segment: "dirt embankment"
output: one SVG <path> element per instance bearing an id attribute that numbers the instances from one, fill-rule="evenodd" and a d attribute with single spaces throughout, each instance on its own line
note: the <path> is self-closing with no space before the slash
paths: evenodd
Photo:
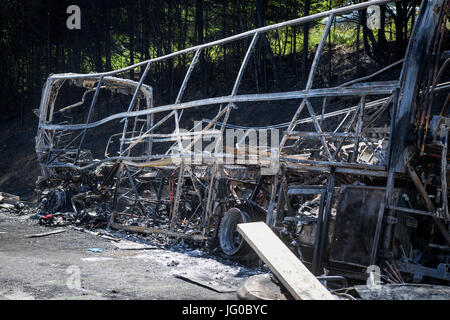
<path id="1" fill-rule="evenodd" d="M 0 123 L 1 132 L 0 139 L 0 190 L 6 192 L 19 195 L 25 200 L 31 200 L 33 195 L 35 181 L 40 172 L 39 165 L 37 161 L 35 150 L 35 137 L 38 121 L 37 117 L 31 112 L 24 117 L 23 125 L 14 119 Z"/>

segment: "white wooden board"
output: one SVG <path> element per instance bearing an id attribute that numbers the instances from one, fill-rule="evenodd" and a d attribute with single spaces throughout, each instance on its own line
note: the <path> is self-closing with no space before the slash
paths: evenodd
<path id="1" fill-rule="evenodd" d="M 255 251 L 258 255 L 269 267 L 295 299 L 304 300 L 334 300 L 335 298 L 315 277 L 306 267 L 289 249 L 272 231 L 264 222 L 254 222 L 250 223 L 242 223 L 237 226 L 238 231 Z"/>

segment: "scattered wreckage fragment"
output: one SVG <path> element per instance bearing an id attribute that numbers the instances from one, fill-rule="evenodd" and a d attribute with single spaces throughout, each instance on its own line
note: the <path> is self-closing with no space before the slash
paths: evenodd
<path id="1" fill-rule="evenodd" d="M 298 254 L 300 260 L 317 276 L 343 276 L 354 281 L 365 281 L 370 273 L 380 274 L 382 281 L 387 283 L 430 282 L 448 285 L 450 249 L 447 172 L 449 118 L 447 118 L 448 98 L 442 107 L 439 102 L 443 95 L 448 94 L 450 83 L 443 81 L 449 59 L 446 44 L 449 0 L 422 1 L 404 58 L 372 74 L 335 87 L 314 89 L 313 85 L 324 46 L 335 17 L 373 5 L 382 5 L 392 1 L 375 0 L 336 9 L 258 29 L 149 60 L 119 70 L 101 73 L 51 75 L 45 84 L 40 105 L 36 150 L 43 174 L 37 182 L 43 213 L 70 212 L 75 222 L 147 234 L 158 234 L 204 242 L 211 248 L 219 246 L 226 255 L 243 256 L 252 250 L 236 229 L 239 223 L 263 221 Z M 240 83 L 255 46 L 263 33 L 328 17 L 328 21 L 315 53 L 305 90 L 273 93 L 238 94 Z M 251 39 L 230 95 L 186 102 L 181 101 L 192 72 L 203 50 L 246 38 Z M 189 54 L 194 55 L 173 105 L 154 106 L 152 87 L 143 83 L 153 63 Z M 249 102 L 286 101 L 299 101 L 298 107 L 290 122 L 262 127 L 248 127 L 228 123 L 230 113 Z M 214 106 L 218 114 L 211 120 L 202 120 L 200 130 L 196 125 L 187 132 L 180 129 L 187 123 L 182 113 Z M 226 129 L 240 129 L 246 133 L 237 142 L 222 148 Z M 401 74 L 398 80 L 370 82 L 372 78 L 401 65 Z M 262 130 L 276 145 L 255 145 L 249 142 L 255 130 Z M 141 69 L 139 82 L 116 77 L 133 69 Z M 108 102 L 114 95 L 130 101 L 124 110 Z M 80 102 L 71 103 L 61 93 L 65 91 L 83 96 Z M 202 142 L 206 136 L 214 141 L 213 150 L 205 151 Z M 281 128 L 282 136 L 275 135 Z"/>
<path id="2" fill-rule="evenodd" d="M 17 214 L 22 214 L 20 215 L 26 214 L 32 211 L 20 198 L 19 196 L 4 192 L 0 192 L 0 210 L 3 210 Z"/>

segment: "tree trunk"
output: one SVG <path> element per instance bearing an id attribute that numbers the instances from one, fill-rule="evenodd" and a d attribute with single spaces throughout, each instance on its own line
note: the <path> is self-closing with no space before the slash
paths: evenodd
<path id="1" fill-rule="evenodd" d="M 196 0 L 195 9 L 196 7 L 196 16 L 195 21 L 196 25 L 197 41 L 198 44 L 203 44 L 204 40 L 203 33 L 204 26 L 203 15 L 203 0 Z M 200 56 L 200 71 L 202 79 L 202 84 L 203 94 L 206 95 L 207 91 L 206 85 L 207 86 L 205 59 L 205 49 Z"/>
<path id="2" fill-rule="evenodd" d="M 396 15 L 394 20 L 396 27 L 396 47 L 403 53 L 404 49 L 406 48 L 405 33 L 405 28 L 407 21 L 407 10 L 406 5 L 400 2 L 395 2 L 396 8 Z"/>
<path id="3" fill-rule="evenodd" d="M 302 63 L 302 86 L 305 87 L 308 76 L 307 73 L 307 62 L 308 56 L 309 34 L 309 25 L 310 24 L 306 23 L 303 26 L 303 42 Z M 310 11 L 310 0 L 305 0 L 304 3 L 304 16 L 308 16 Z"/>
<path id="4" fill-rule="evenodd" d="M 275 82 L 278 83 L 278 70 L 275 61 L 273 53 L 269 42 L 267 39 L 265 34 L 262 34 L 261 36 L 263 44 L 269 55 L 269 57 L 271 64 Z M 261 6 L 261 0 L 256 0 L 256 12 L 258 27 L 263 27 L 264 25 L 264 14 L 267 3 L 264 3 L 264 7 Z M 265 56 L 263 52 L 263 57 Z M 265 66 L 265 61 L 264 63 L 264 68 Z"/>
<path id="5" fill-rule="evenodd" d="M 135 29 L 135 16 L 134 11 L 133 2 L 129 1 L 131 2 L 127 2 L 127 11 L 129 30 L 129 55 L 130 65 L 134 65 L 134 45 Z M 130 77 L 133 81 L 134 79 L 134 69 L 130 69 Z"/>

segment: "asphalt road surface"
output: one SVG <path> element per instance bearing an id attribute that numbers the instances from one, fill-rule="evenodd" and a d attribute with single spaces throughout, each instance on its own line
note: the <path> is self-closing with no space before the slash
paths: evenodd
<path id="1" fill-rule="evenodd" d="M 56 229 L 38 225 L 35 220 L 6 213 L 0 211 L 0 299 L 159 299 L 237 299 L 235 290 L 249 276 L 258 272 L 239 265 L 217 260 L 198 249 L 171 250 L 148 246 L 143 250 L 142 245 L 125 239 L 116 242 L 65 227 L 65 232 L 42 237 L 30 238 L 26 235 L 48 232 Z M 221 293 L 178 278 L 176 274 L 200 278 L 225 292 Z M 104 250 L 99 253 L 89 251 L 90 247 Z"/>

